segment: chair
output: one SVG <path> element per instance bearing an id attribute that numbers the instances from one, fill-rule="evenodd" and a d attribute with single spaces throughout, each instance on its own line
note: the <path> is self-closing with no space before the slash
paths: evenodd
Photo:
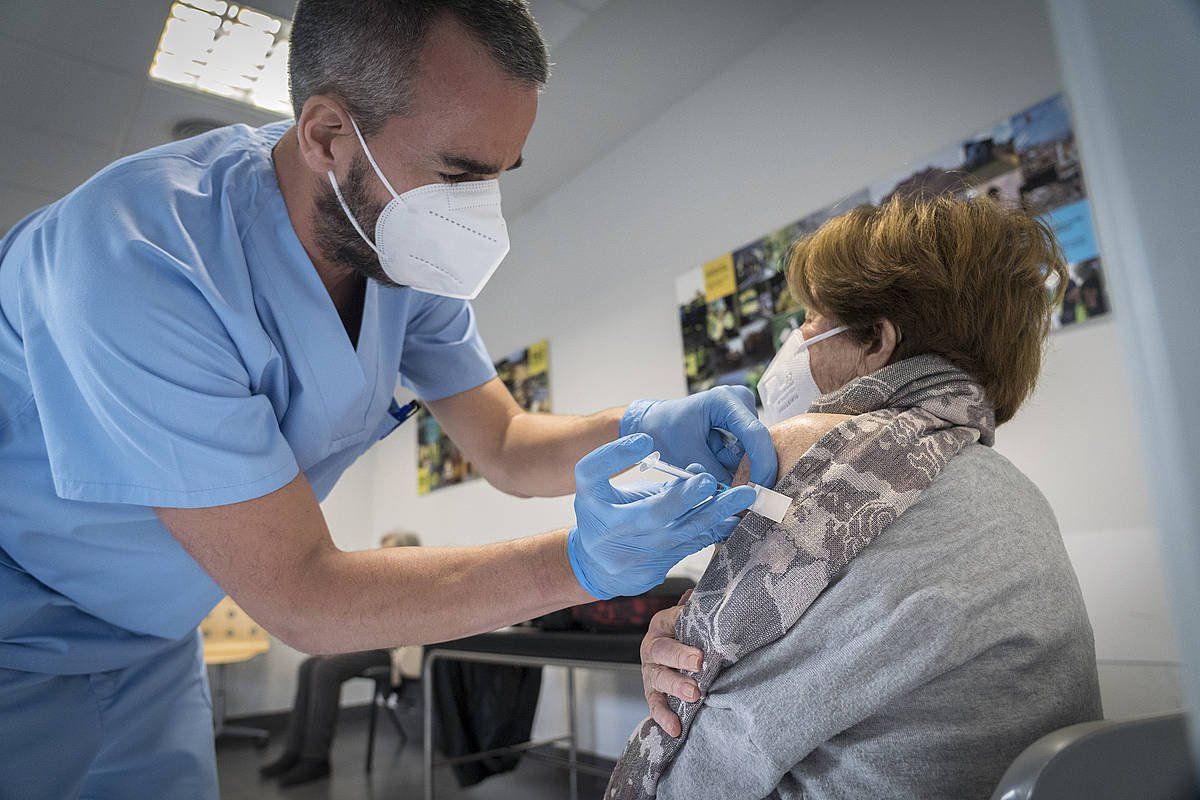
<path id="1" fill-rule="evenodd" d="M 365 771 L 371 773 L 373 765 L 373 756 L 377 714 L 380 707 L 384 708 L 400 736 L 400 743 L 403 748 L 408 738 L 397 710 L 390 702 L 393 697 L 398 697 L 401 685 L 392 684 L 392 670 L 390 666 L 374 666 L 366 669 L 359 677 L 374 681 L 374 690 L 370 709 Z"/>
<path id="2" fill-rule="evenodd" d="M 213 695 L 214 727 L 215 736 L 233 736 L 253 739 L 257 747 L 265 747 L 269 739 L 269 732 L 258 728 L 228 724 L 226 716 L 226 670 L 229 664 L 248 661 L 266 652 L 270 645 L 269 635 L 261 628 L 229 597 L 224 597 L 202 622 L 200 628 L 203 639 L 203 655 L 206 664 L 215 668 L 215 683 Z"/>
<path id="3" fill-rule="evenodd" d="M 1005 773 L 992 796 L 992 800 L 1160 800 L 1194 799 L 1200 796 L 1200 787 L 1190 761 L 1183 713 L 1126 721 L 1098 721 L 1069 726 L 1044 736 L 1023 751 Z"/>

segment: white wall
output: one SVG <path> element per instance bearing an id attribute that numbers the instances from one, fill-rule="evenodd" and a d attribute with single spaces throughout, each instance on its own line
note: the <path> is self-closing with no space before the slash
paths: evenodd
<path id="1" fill-rule="evenodd" d="M 998 431 L 997 447 L 1040 487 L 1055 510 L 1066 545 L 1080 581 L 1094 629 L 1105 715 L 1114 718 L 1177 710 L 1182 707 L 1176 647 L 1169 621 L 1157 536 L 1152 521 L 1140 447 L 1135 428 L 1137 411 L 1130 400 L 1129 379 L 1119 360 L 1117 334 L 1118 318 L 1054 334 L 1037 393 L 1015 419 Z"/>
<path id="2" fill-rule="evenodd" d="M 767 42 L 672 108 L 511 224 L 513 253 L 477 305 L 482 330 L 494 356 L 547 336 L 551 344 L 552 399 L 558 412 L 586 412 L 642 396 L 679 396 L 685 391 L 673 279 L 688 268 L 826 204 L 904 164 L 1059 90 L 1060 80 L 1042 3 L 827 1 L 809 5 Z M 1107 712 L 1115 717 L 1179 707 L 1175 656 L 1166 610 L 1126 375 L 1115 355 L 1117 317 L 1054 335 L 1039 391 L 1017 418 L 999 431 L 997 447 L 1039 484 L 1056 510 L 1093 619 Z M 399 525 L 416 529 L 431 543 L 484 542 L 557 527 L 570 521 L 569 500 L 518 500 L 500 495 L 479 482 L 418 497 L 415 492 L 415 430 L 395 434 L 374 454 L 374 533 Z M 644 711 L 636 679 L 599 675 L 580 682 L 593 701 L 581 710 L 584 747 L 613 756 Z M 562 725 L 561 677 L 549 671 L 537 728 L 548 733 Z"/>

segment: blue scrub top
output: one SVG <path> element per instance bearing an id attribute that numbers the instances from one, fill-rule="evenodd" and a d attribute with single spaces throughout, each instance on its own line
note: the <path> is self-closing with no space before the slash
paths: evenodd
<path id="1" fill-rule="evenodd" d="M 0 666 L 61 675 L 119 668 L 168 646 L 194 629 L 223 593 L 160 523 L 151 507 L 204 507 L 248 500 L 273 492 L 303 471 L 320 499 L 325 497 L 346 467 L 398 424 L 388 413 L 397 376 L 422 399 L 439 399 L 480 385 L 495 376 L 468 303 L 369 282 L 357 348 L 353 348 L 334 306 L 293 230 L 274 173 L 270 150 L 291 123 L 255 128 L 234 126 L 135 155 L 112 164 L 66 197 L 24 219 L 0 243 Z"/>

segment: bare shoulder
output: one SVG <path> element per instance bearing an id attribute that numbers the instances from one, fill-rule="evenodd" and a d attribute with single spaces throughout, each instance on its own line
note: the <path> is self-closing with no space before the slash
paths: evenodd
<path id="1" fill-rule="evenodd" d="M 834 427 L 851 418 L 850 415 L 817 413 L 806 413 L 787 419 L 770 428 L 779 461 L 778 475 L 782 476 L 789 472 L 805 453 Z"/>
<path id="2" fill-rule="evenodd" d="M 809 447 L 830 430 L 851 417 L 850 415 L 821 413 L 805 413 L 787 419 L 769 428 L 777 443 L 781 440 L 800 441 L 809 437 Z"/>
<path id="3" fill-rule="evenodd" d="M 771 426 L 769 430 L 774 443 L 778 460 L 778 476 L 784 476 L 807 451 L 827 433 L 845 420 L 850 419 L 850 415 L 815 413 L 807 413 L 793 417 Z M 748 460 L 744 459 L 734 478 L 735 485 L 748 482 L 749 469 Z"/>

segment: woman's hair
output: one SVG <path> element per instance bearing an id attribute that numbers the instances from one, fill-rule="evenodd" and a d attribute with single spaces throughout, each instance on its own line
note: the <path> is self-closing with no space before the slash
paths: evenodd
<path id="1" fill-rule="evenodd" d="M 940 354 L 979 381 L 995 409 L 997 424 L 1009 420 L 1036 385 L 1053 308 L 1067 285 L 1067 269 L 1050 228 L 1039 219 L 985 197 L 962 199 L 946 196 L 912 198 L 896 196 L 879 206 L 863 205 L 829 221 L 794 246 L 788 258 L 788 286 L 801 303 L 844 324 L 860 343 L 871 340 L 881 319 L 891 320 L 901 334 L 892 362 L 922 354 Z"/>

